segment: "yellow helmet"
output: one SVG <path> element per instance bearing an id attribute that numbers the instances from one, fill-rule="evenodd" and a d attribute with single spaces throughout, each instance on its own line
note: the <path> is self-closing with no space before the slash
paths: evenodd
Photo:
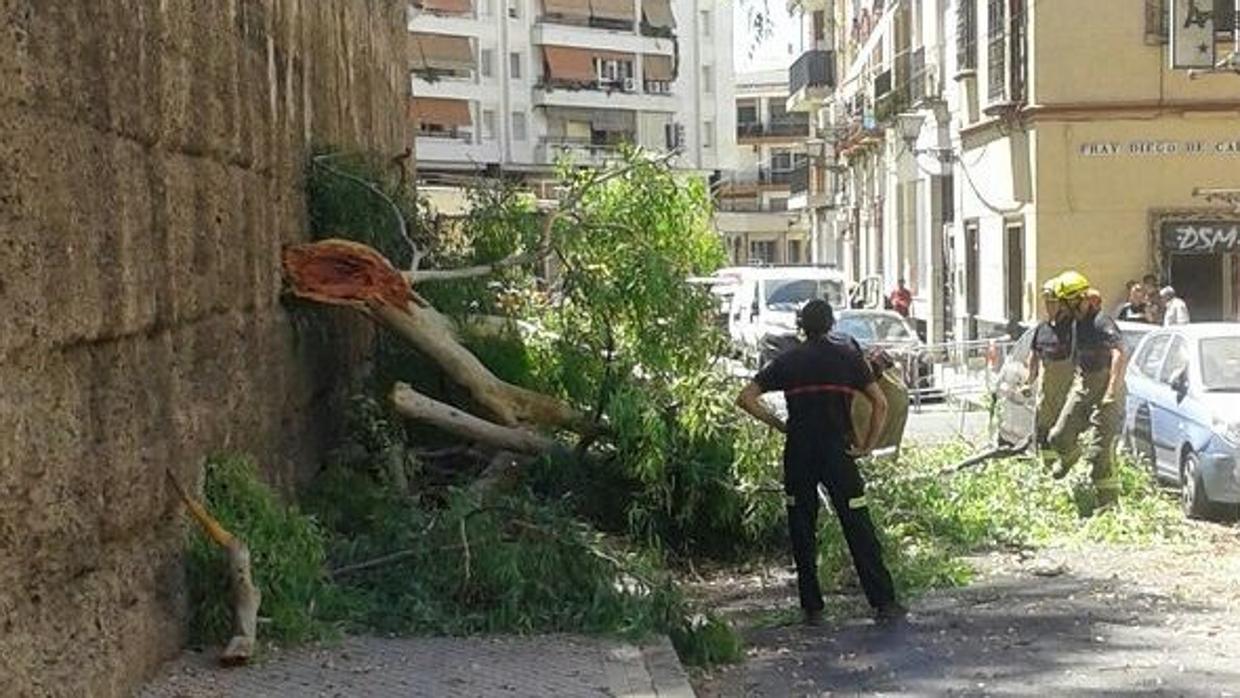
<path id="1" fill-rule="evenodd" d="M 1054 277 L 1044 282 L 1041 288 L 1041 292 L 1042 296 L 1051 299 L 1055 298 L 1058 284 L 1058 277 Z"/>
<path id="2" fill-rule="evenodd" d="M 1074 270 L 1062 272 L 1054 281 L 1055 285 L 1055 297 L 1060 300 L 1072 300 L 1080 297 L 1087 293 L 1090 288 L 1090 283 L 1085 276 Z"/>

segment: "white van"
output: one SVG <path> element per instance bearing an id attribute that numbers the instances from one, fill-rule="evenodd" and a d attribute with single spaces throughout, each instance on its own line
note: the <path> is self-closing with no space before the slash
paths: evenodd
<path id="1" fill-rule="evenodd" d="M 764 338 L 769 334 L 782 335 L 796 332 L 796 314 L 803 305 L 814 299 L 825 300 L 838 310 L 848 307 L 848 285 L 844 274 L 837 269 L 807 266 L 789 267 L 751 267 L 722 269 L 714 277 L 720 279 L 717 293 L 730 296 L 730 309 L 727 319 L 727 329 L 732 339 L 744 356 L 756 365 L 760 358 Z"/>

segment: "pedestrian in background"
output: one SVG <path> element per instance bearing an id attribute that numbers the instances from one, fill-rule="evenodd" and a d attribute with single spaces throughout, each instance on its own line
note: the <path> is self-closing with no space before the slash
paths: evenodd
<path id="1" fill-rule="evenodd" d="M 1159 293 L 1165 309 L 1163 315 L 1163 325 L 1168 326 L 1186 324 L 1190 323 L 1190 315 L 1185 301 L 1177 296 L 1174 287 L 1166 286 Z"/>
<path id="2" fill-rule="evenodd" d="M 1152 274 L 1148 274 L 1143 277 L 1142 286 L 1145 293 L 1146 313 L 1146 322 L 1153 324 L 1162 324 L 1163 318 L 1163 307 L 1159 291 L 1158 280 L 1156 276 Z"/>
<path id="3" fill-rule="evenodd" d="M 1117 309 L 1115 315 L 1117 320 L 1132 322 L 1147 322 L 1147 311 L 1146 292 L 1143 285 L 1134 280 L 1126 282 L 1126 299 Z"/>
<path id="4" fill-rule="evenodd" d="M 903 317 L 909 317 L 913 297 L 910 290 L 906 286 L 906 281 L 903 277 L 897 280 L 897 288 L 890 293 L 889 301 L 890 308 Z"/>

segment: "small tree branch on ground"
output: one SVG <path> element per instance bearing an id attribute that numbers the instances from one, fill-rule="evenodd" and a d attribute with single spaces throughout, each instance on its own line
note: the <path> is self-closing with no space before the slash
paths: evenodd
<path id="1" fill-rule="evenodd" d="M 234 634 L 221 654 L 219 660 L 222 665 L 233 666 L 247 663 L 253 654 L 256 641 L 257 615 L 261 602 L 261 593 L 252 580 L 250 553 L 245 543 L 225 529 L 206 509 L 202 504 L 187 493 L 170 470 L 166 470 L 168 479 L 191 515 L 199 524 L 210 539 L 226 551 L 229 567 L 229 575 L 233 598 Z"/>

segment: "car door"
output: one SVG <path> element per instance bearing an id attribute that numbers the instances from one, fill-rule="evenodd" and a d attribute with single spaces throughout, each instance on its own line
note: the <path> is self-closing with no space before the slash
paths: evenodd
<path id="1" fill-rule="evenodd" d="M 1160 393 L 1158 379 L 1171 339 L 1170 333 L 1161 332 L 1152 335 L 1146 340 L 1134 357 L 1132 369 L 1126 373 L 1127 403 L 1126 415 L 1131 446 L 1138 456 L 1158 473 L 1157 454 L 1152 433 L 1153 403 Z"/>
<path id="2" fill-rule="evenodd" d="M 1171 339 L 1163 362 L 1152 390 L 1151 415 L 1152 434 L 1156 457 L 1161 474 L 1167 477 L 1178 475 L 1180 454 L 1179 447 L 1183 443 L 1185 426 L 1180 397 L 1171 385 L 1176 374 L 1187 369 L 1189 363 L 1188 344 L 1184 337 L 1171 334 Z"/>

